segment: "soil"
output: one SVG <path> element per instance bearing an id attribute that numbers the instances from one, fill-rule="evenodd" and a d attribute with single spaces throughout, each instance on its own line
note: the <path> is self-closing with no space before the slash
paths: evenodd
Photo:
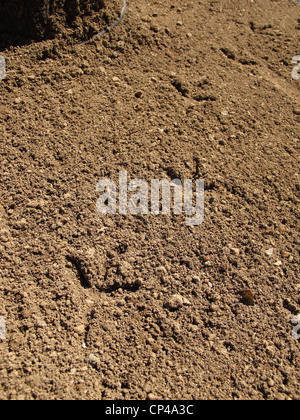
<path id="1" fill-rule="evenodd" d="M 299 79 L 292 78 L 292 58 L 299 54 L 299 4 L 291 0 L 220 0 L 147 2 L 129 1 L 125 19 L 112 32 L 84 45 L 78 44 L 89 37 L 78 21 L 76 33 L 62 30 L 55 39 L 1 49 L 6 61 L 7 79 L 0 81 L 0 152 L 1 156 L 0 225 L 0 315 L 6 319 L 6 339 L 0 341 L 0 399 L 133 399 L 298 399 L 300 395 L 300 360 L 299 341 L 292 337 L 292 317 L 298 314 L 300 306 L 299 259 L 299 154 L 300 124 Z M 97 182 L 106 176 L 117 182 L 120 170 L 126 170 L 130 179 L 205 179 L 205 218 L 200 226 L 186 226 L 184 215 L 97 215 Z M 88 16 L 92 35 L 112 23 L 122 8 L 122 1 L 114 1 L 104 8 L 107 17 Z"/>
<path id="2" fill-rule="evenodd" d="M 92 24 L 94 20 L 104 19 L 114 6 L 111 3 L 102 14 L 104 5 L 103 0 L 11 0 L 8 2 L 5 0 L 0 0 L 0 13 L 1 17 L 0 26 L 0 48 L 12 44 L 27 44 L 35 40 L 40 40 L 55 36 L 66 37 L 68 34 L 74 36 L 84 33 L 88 36 L 93 30 Z"/>

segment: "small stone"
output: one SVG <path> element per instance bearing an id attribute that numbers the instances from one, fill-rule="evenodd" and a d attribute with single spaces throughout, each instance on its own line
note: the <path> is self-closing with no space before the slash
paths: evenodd
<path id="1" fill-rule="evenodd" d="M 291 321 L 292 324 L 295 325 L 300 324 L 300 314 L 299 314 L 295 316 L 294 316 Z"/>
<path id="2" fill-rule="evenodd" d="M 32 318 L 34 321 L 34 323 L 35 327 L 40 328 L 45 328 L 47 326 L 46 322 L 42 319 L 35 315 L 33 315 Z"/>
<path id="3" fill-rule="evenodd" d="M 192 279 L 193 283 L 198 284 L 202 281 L 201 280 L 199 276 L 193 276 Z"/>
<path id="4" fill-rule="evenodd" d="M 300 108 L 296 107 L 296 109 L 295 107 L 293 111 L 295 115 L 300 115 Z"/>
<path id="5" fill-rule="evenodd" d="M 167 271 L 165 267 L 164 266 L 160 266 L 156 268 L 156 273 L 159 275 L 166 275 L 167 273 Z"/>
<path id="6" fill-rule="evenodd" d="M 240 255 L 240 249 L 238 248 L 230 248 L 231 253 L 237 256 Z"/>
<path id="7" fill-rule="evenodd" d="M 74 328 L 74 330 L 77 334 L 82 335 L 85 331 L 85 325 L 82 324 L 77 326 Z"/>
<path id="8" fill-rule="evenodd" d="M 274 252 L 274 250 L 275 249 L 271 248 L 267 250 L 266 249 L 265 254 L 268 256 L 272 256 Z"/>
<path id="9" fill-rule="evenodd" d="M 255 302 L 255 297 L 254 293 L 250 290 L 249 289 L 245 289 L 240 292 L 243 299 L 246 304 L 250 306 L 254 306 Z"/>
<path id="10" fill-rule="evenodd" d="M 129 262 L 125 261 L 124 261 L 120 263 L 118 267 L 118 270 L 121 275 L 126 278 L 126 277 L 130 276 L 131 273 L 132 275 L 133 269 L 132 265 Z"/>
<path id="11" fill-rule="evenodd" d="M 27 204 L 27 207 L 31 208 L 42 209 L 44 207 L 45 203 L 45 201 L 41 199 L 40 200 L 36 199 L 32 199 L 34 200 L 29 200 Z"/>
<path id="12" fill-rule="evenodd" d="M 169 300 L 165 303 L 165 307 L 166 307 L 171 310 L 177 310 L 182 307 L 184 303 L 184 299 L 181 295 L 177 294 L 175 294 L 171 296 Z"/>
<path id="13" fill-rule="evenodd" d="M 282 261 L 279 260 L 275 262 L 274 265 L 279 267 L 280 266 L 282 265 Z"/>
<path id="14" fill-rule="evenodd" d="M 6 324 L 5 317 L 1 316 L 0 317 L 0 340 L 5 340 L 6 338 Z"/>
<path id="15" fill-rule="evenodd" d="M 199 330 L 199 327 L 196 325 L 191 324 L 188 326 L 188 330 L 195 333 L 196 332 Z"/>
<path id="16" fill-rule="evenodd" d="M 151 393 L 148 394 L 146 399 L 149 400 L 158 400 L 159 398 L 155 395 Z"/>
<path id="17" fill-rule="evenodd" d="M 95 302 L 94 301 L 90 299 L 86 299 L 87 306 L 88 305 L 93 305 Z"/>
<path id="18" fill-rule="evenodd" d="M 19 104 L 23 104 L 24 102 L 24 100 L 22 98 L 18 97 L 14 100 L 14 103 L 18 105 Z"/>
<path id="19" fill-rule="evenodd" d="M 187 298 L 183 297 L 183 304 L 187 306 L 191 306 L 192 304 Z"/>
<path id="20" fill-rule="evenodd" d="M 8 242 L 10 239 L 10 233 L 8 229 L 4 228 L 0 230 L 0 242 Z"/>
<path id="21" fill-rule="evenodd" d="M 99 362 L 100 364 L 100 359 L 93 354 L 90 354 L 88 357 L 88 361 L 92 366 L 93 364 L 93 366 L 98 364 Z"/>
<path id="22" fill-rule="evenodd" d="M 32 317 L 32 311 L 29 309 L 22 309 L 20 313 L 21 317 L 24 319 L 28 319 Z"/>
<path id="23" fill-rule="evenodd" d="M 211 303 L 210 308 L 209 306 L 209 311 L 212 312 L 217 312 L 219 308 L 218 305 L 214 304 L 216 303 Z"/>
<path id="24" fill-rule="evenodd" d="M 20 220 L 15 222 L 14 227 L 16 229 L 24 229 L 26 227 L 27 223 L 26 219 L 24 218 L 23 218 Z"/>
<path id="25" fill-rule="evenodd" d="M 274 356 L 276 352 L 275 348 L 272 346 L 267 346 L 266 349 L 267 354 L 271 357 L 275 357 Z"/>
<path id="26" fill-rule="evenodd" d="M 151 30 L 156 33 L 158 33 L 160 31 L 160 27 L 157 25 L 153 24 L 150 26 L 150 30 Z"/>

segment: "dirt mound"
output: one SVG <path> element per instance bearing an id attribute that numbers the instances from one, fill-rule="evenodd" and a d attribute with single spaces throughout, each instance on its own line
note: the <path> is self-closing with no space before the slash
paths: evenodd
<path id="1" fill-rule="evenodd" d="M 8 2 L 5 0 L 0 0 L 0 14 L 1 18 L 0 25 L 0 44 L 6 45 L 10 43 L 17 44 L 22 44 L 34 40 L 39 40 L 51 37 L 65 36 L 76 36 L 84 34 L 89 35 L 91 31 L 91 24 L 98 19 L 98 23 L 103 19 L 104 15 L 99 16 L 99 11 L 103 11 L 105 5 L 103 0 L 22 0 L 12 0 Z M 111 7 L 111 2 L 106 3 Z"/>
<path id="2" fill-rule="evenodd" d="M 7 80 L 0 82 L 0 333 L 6 325 L 6 340 L 0 339 L 0 399 L 300 399 L 300 363 L 299 340 L 292 335 L 293 323 L 300 310 L 299 207 L 299 150 L 300 128 L 299 81 L 291 76 L 299 50 L 299 5 L 291 0 L 220 0 L 151 2 L 130 0 L 125 20 L 109 34 L 85 45 L 79 45 L 77 40 L 86 38 L 79 20 L 78 35 L 68 36 L 75 29 L 63 24 L 60 37 L 19 47 L 0 50 L 6 61 Z M 200 226 L 186 226 L 184 215 L 99 215 L 96 210 L 98 180 L 108 177 L 117 183 L 120 170 L 127 171 L 129 179 L 205 179 L 205 218 Z M 122 8 L 119 2 L 111 2 L 105 24 L 113 22 Z M 104 28 L 95 15 L 94 31 Z"/>

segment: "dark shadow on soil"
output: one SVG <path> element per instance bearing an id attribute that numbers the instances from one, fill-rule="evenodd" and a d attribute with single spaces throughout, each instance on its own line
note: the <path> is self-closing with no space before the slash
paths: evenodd
<path id="1" fill-rule="evenodd" d="M 53 38 L 59 34 L 63 36 L 67 36 L 74 33 L 77 37 L 81 35 L 86 37 L 89 31 L 85 24 L 84 19 L 91 15 L 100 11 L 104 6 L 104 0 L 6 0 L 0 0 L 0 50 L 13 46 L 25 45 L 37 41 Z"/>

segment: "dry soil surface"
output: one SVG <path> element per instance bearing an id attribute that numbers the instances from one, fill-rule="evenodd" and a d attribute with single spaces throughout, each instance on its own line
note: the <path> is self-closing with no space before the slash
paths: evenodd
<path id="1" fill-rule="evenodd" d="M 0 50 L 7 63 L 7 79 L 0 82 L 0 178 L 0 315 L 6 319 L 6 339 L 0 340 L 0 399 L 298 399 L 300 395 L 299 375 L 300 361 L 299 340 L 292 337 L 292 317 L 298 314 L 300 306 L 299 253 L 299 148 L 300 130 L 299 78 L 292 78 L 292 58 L 299 54 L 300 5 L 292 0 L 245 0 L 159 1 L 131 0 L 128 5 L 125 20 L 113 32 L 85 45 L 78 45 L 79 39 L 86 39 L 86 22 L 78 21 L 75 31 L 63 30 L 57 39 Z M 205 218 L 200 226 L 186 227 L 184 215 L 97 215 L 97 181 L 106 177 L 117 182 L 120 170 L 127 170 L 129 179 L 205 179 Z M 117 17 L 123 1 L 112 1 L 105 18 L 89 17 L 91 35 Z M 240 294 L 245 288 L 253 293 L 255 301 Z"/>

